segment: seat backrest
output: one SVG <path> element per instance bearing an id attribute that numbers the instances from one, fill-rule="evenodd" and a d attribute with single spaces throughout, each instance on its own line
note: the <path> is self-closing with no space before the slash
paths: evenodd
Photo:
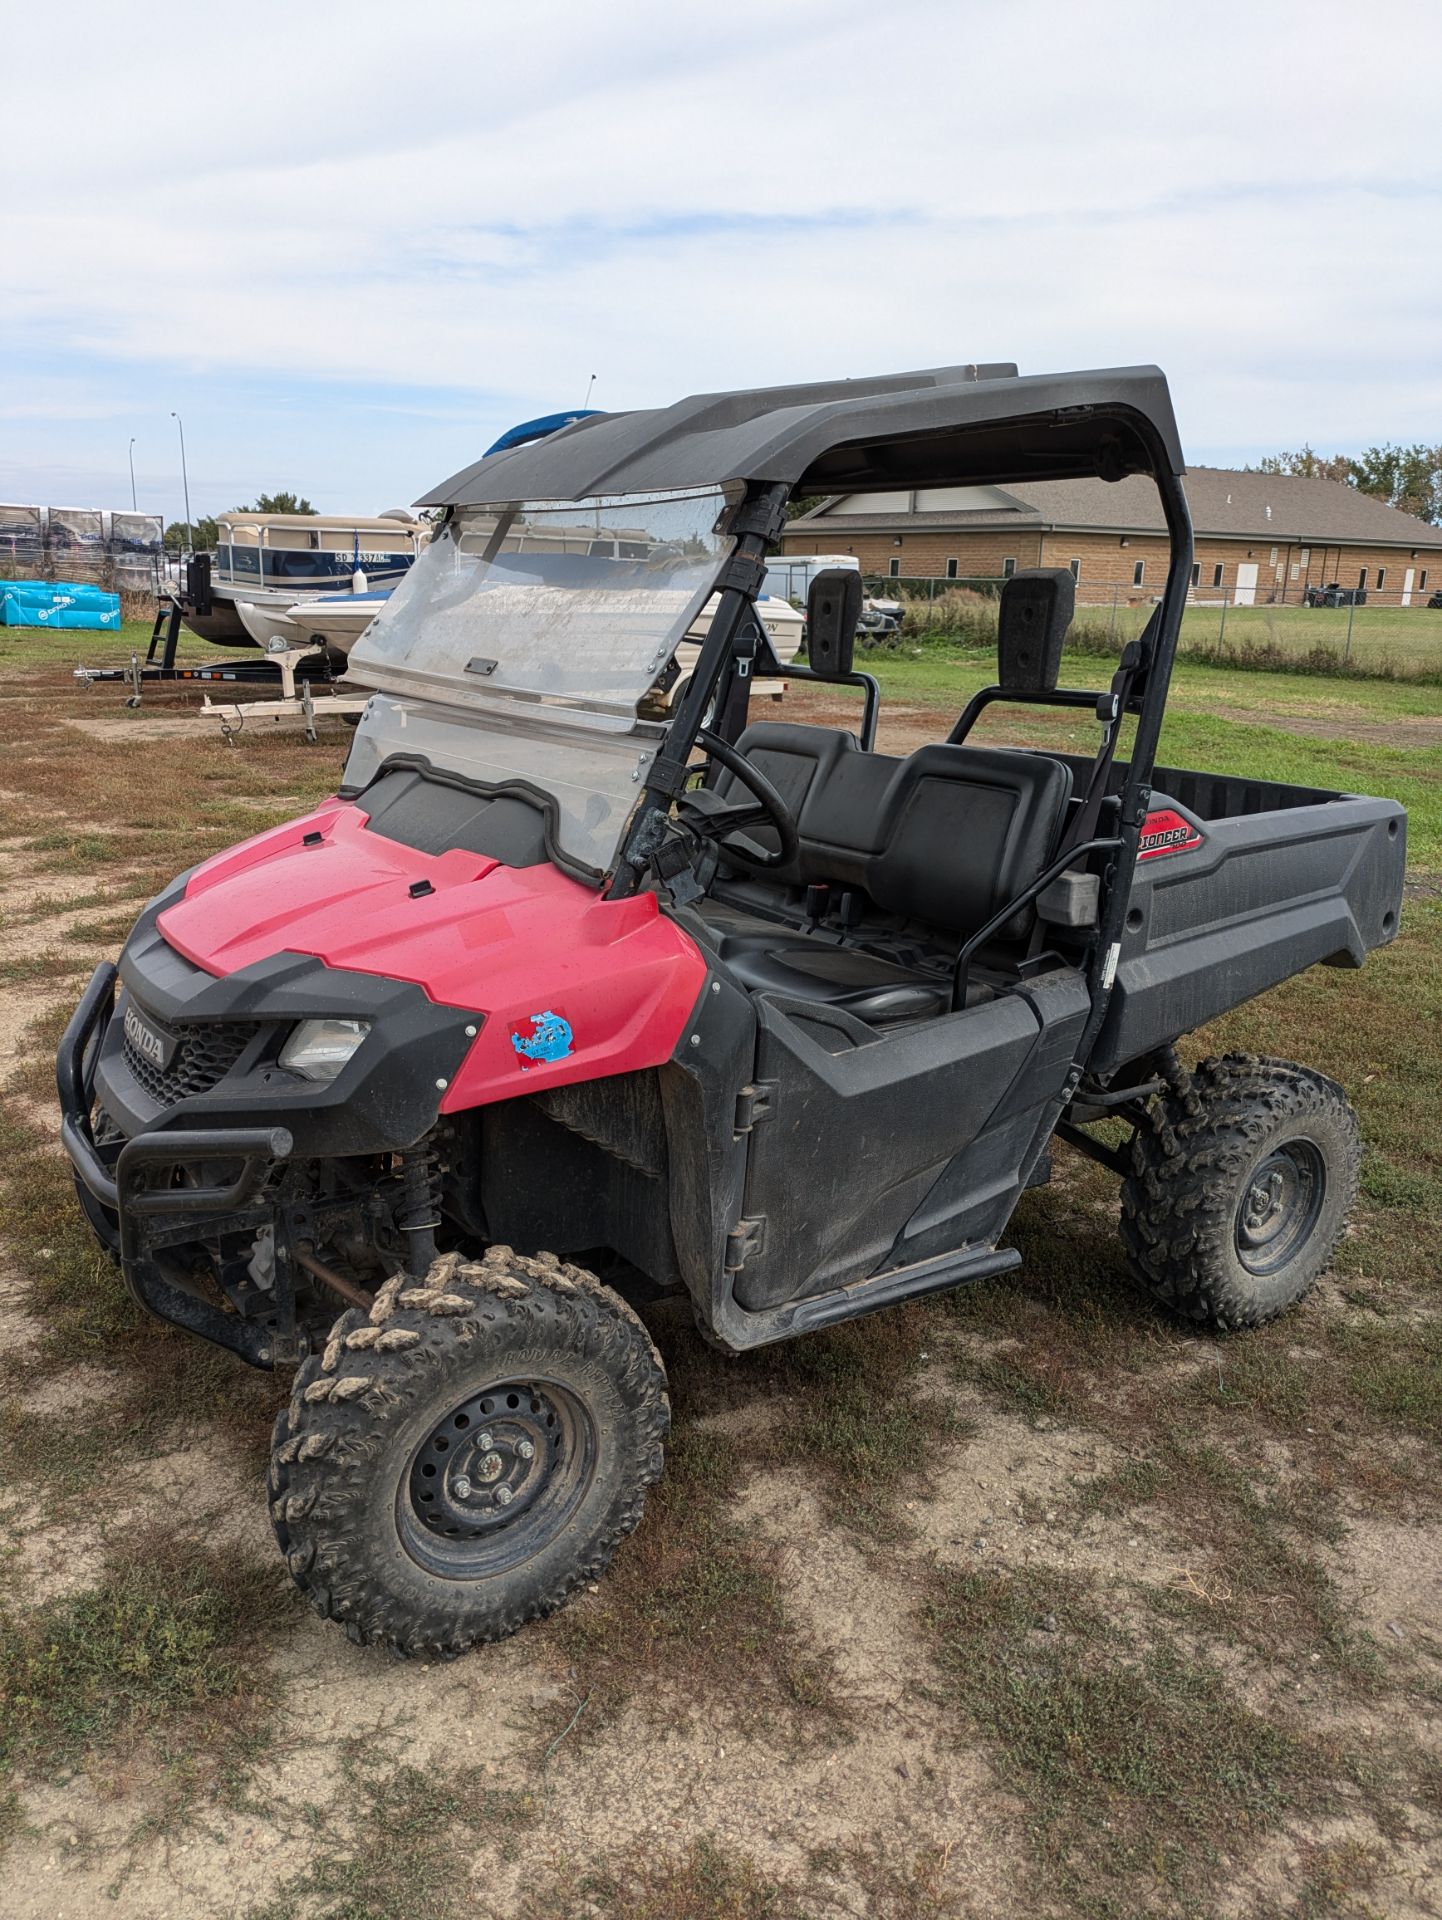
<path id="1" fill-rule="evenodd" d="M 756 765 L 781 794 L 799 822 L 813 787 L 826 779 L 840 752 L 856 745 L 854 737 L 844 731 L 792 723 L 760 722 L 749 725 L 736 742 L 737 750 Z M 722 771 L 716 790 L 729 798 L 740 796 L 741 790 L 733 776 Z M 775 846 L 774 837 L 759 831 L 768 846 Z"/>
<path id="2" fill-rule="evenodd" d="M 800 845 L 795 860 L 773 876 L 790 884 L 831 882 L 860 887 L 885 911 L 958 933 L 976 931 L 1037 876 L 1054 850 L 1072 785 L 1072 772 L 1060 759 L 1016 750 L 928 744 L 904 759 L 863 751 L 849 732 L 767 721 L 748 728 L 736 744 L 781 791 L 797 817 Z M 1023 938 L 1035 915 L 1026 907 L 1004 925 L 997 937 L 1002 942 Z M 770 838 L 763 829 L 750 831 L 757 840 Z"/>
<path id="3" fill-rule="evenodd" d="M 900 765 L 884 849 L 873 863 L 868 889 L 878 906 L 957 932 L 975 932 L 1041 873 L 1055 845 L 1072 784 L 1071 771 L 1060 761 L 1028 752 L 938 744 L 921 747 Z M 997 931 L 1001 944 L 1024 936 L 1033 921 L 1034 910 L 1022 909 Z"/>

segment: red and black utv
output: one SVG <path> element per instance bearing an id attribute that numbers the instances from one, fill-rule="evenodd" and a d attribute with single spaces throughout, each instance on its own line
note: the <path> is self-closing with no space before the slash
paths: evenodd
<path id="1" fill-rule="evenodd" d="M 354 1639 L 439 1655 L 513 1631 L 604 1568 L 661 1469 L 668 1414 L 664 1368 L 633 1303 L 678 1292 L 713 1342 L 738 1352 L 1019 1264 L 1003 1237 L 1020 1193 L 1047 1178 L 1055 1135 L 1113 1169 L 1123 1184 L 1122 1233 L 1138 1275 L 1174 1312 L 1227 1329 L 1261 1323 L 1303 1295 L 1329 1260 L 1357 1184 L 1358 1125 L 1337 1085 L 1280 1059 L 1229 1056 L 1183 1070 L 1177 1038 L 1315 962 L 1352 967 L 1397 931 L 1406 819 L 1392 802 L 1154 765 L 1193 547 L 1167 384 L 1152 367 L 1027 378 L 995 365 L 694 398 L 666 409 L 595 417 L 487 457 L 431 494 L 438 534 L 351 655 L 351 677 L 374 688 L 333 800 L 178 877 L 83 994 L 57 1061 L 65 1140 L 86 1214 L 142 1307 L 263 1367 L 300 1364 L 275 1440 L 269 1505 L 293 1577 Z M 1057 684 L 1074 583 L 1065 571 L 1018 574 L 1000 603 L 999 674 L 940 741 L 900 758 L 875 751 L 875 684 L 852 670 L 858 578 L 823 573 L 809 597 L 809 676 L 864 692 L 860 729 L 746 721 L 746 693 L 775 666 L 753 607 L 789 495 L 1144 475 L 1156 483 L 1171 540 L 1166 593 L 1103 696 Z M 1096 710 L 1095 755 L 997 749 L 973 738 L 993 702 Z M 638 719 L 637 707 L 695 620 L 710 609 L 697 671 L 666 722 Z M 1132 1131 L 1123 1150 L 1087 1129 L 1120 1118 Z"/>

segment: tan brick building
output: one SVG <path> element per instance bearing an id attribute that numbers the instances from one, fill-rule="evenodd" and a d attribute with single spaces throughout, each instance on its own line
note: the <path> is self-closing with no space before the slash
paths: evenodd
<path id="1" fill-rule="evenodd" d="M 785 554 L 854 554 L 868 574 L 911 580 L 991 581 L 1032 566 L 1072 566 L 1081 603 L 1146 600 L 1157 596 L 1165 579 L 1169 547 L 1155 490 L 1147 478 L 1132 477 L 1112 485 L 1095 479 L 988 487 L 937 489 L 911 494 L 857 494 L 832 497 L 788 525 L 781 538 Z M 1185 481 L 1196 533 L 1191 598 L 1245 604 L 1297 604 L 1309 586 L 1364 587 L 1370 604 L 1422 606 L 1442 585 L 1442 527 L 1430 525 L 1345 485 L 1327 480 L 1195 467 Z"/>

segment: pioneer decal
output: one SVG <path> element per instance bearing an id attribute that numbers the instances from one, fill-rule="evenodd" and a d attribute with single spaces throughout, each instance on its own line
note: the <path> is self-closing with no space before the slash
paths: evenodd
<path id="1" fill-rule="evenodd" d="M 1173 809 L 1167 808 L 1148 813 L 1143 821 L 1139 844 L 1138 858 L 1144 860 L 1195 849 L 1203 843 L 1203 835 L 1195 825 Z"/>

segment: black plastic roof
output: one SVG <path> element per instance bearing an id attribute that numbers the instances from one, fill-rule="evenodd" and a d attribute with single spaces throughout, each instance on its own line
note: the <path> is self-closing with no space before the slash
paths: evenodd
<path id="1" fill-rule="evenodd" d="M 864 379 L 693 396 L 667 408 L 597 415 L 531 444 L 487 456 L 430 491 L 418 504 L 427 507 L 687 490 L 749 481 L 785 483 L 802 492 L 836 492 L 1100 475 L 1110 480 L 1167 466 L 1180 475 L 1183 461 L 1165 376 L 1151 366 L 1020 377 L 1012 365 L 978 365 L 924 370 Z"/>

